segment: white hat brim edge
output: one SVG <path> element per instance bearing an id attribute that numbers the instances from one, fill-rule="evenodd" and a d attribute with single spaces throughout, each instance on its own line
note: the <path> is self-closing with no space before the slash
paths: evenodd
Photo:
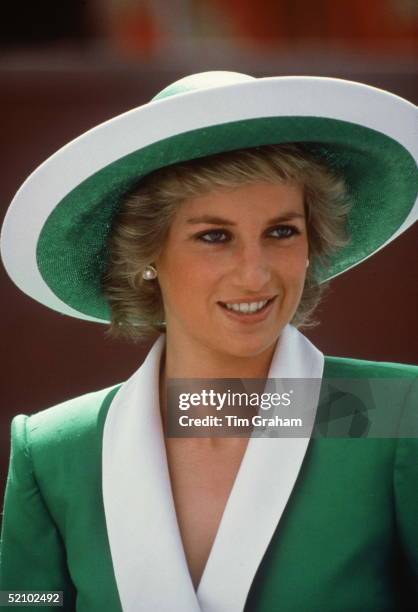
<path id="1" fill-rule="evenodd" d="M 57 204 L 83 181 L 104 167 L 133 152 L 163 139 L 196 129 L 248 119 L 276 116 L 315 116 L 355 123 L 382 133 L 397 141 L 417 160 L 418 156 L 418 132 L 417 109 L 415 105 L 393 94 L 361 83 L 322 77 L 268 77 L 251 81 L 181 94 L 151 102 L 120 115 L 95 127 L 61 148 L 36 169 L 23 184 L 15 196 L 4 219 L 1 235 L 1 254 L 6 271 L 17 286 L 26 294 L 45 305 L 64 314 L 89 321 L 106 323 L 107 321 L 86 315 L 70 307 L 56 296 L 42 278 L 37 266 L 36 251 L 39 235 L 48 217 Z M 418 199 L 401 227 L 377 250 L 383 248 L 413 224 L 418 219 Z"/>

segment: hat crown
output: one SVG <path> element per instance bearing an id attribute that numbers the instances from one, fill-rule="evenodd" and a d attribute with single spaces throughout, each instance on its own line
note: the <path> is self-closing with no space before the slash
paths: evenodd
<path id="1" fill-rule="evenodd" d="M 226 71 L 207 71 L 186 76 L 172 83 L 159 92 L 152 100 L 158 100 L 173 96 L 178 94 L 228 85 L 255 80 L 256 78 L 242 73 Z"/>

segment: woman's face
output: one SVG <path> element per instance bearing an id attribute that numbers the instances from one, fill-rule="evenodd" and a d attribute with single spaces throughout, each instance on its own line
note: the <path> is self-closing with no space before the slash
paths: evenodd
<path id="1" fill-rule="evenodd" d="M 155 261 L 165 309 L 168 339 L 180 349 L 191 350 L 202 346 L 217 353 L 245 357 L 256 356 L 269 348 L 278 338 L 283 328 L 292 318 L 298 306 L 304 286 L 308 253 L 308 241 L 302 189 L 289 183 L 273 184 L 259 182 L 240 186 L 230 190 L 220 190 L 187 200 L 181 204 L 174 218 L 161 253 Z"/>

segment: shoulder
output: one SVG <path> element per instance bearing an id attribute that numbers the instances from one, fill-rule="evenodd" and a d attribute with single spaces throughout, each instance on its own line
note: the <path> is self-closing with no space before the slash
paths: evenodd
<path id="1" fill-rule="evenodd" d="M 69 435 L 73 430 L 79 435 L 85 429 L 89 429 L 99 423 L 102 417 L 105 417 L 108 408 L 111 402 L 121 385 L 118 384 L 110 387 L 76 397 L 34 414 L 28 418 L 28 423 L 29 431 L 36 436 L 38 431 L 45 435 L 47 435 L 52 432 L 56 435 Z"/>
<path id="2" fill-rule="evenodd" d="M 14 418 L 12 424 L 12 450 L 17 454 L 19 448 L 26 455 L 42 456 L 44 452 L 50 453 L 55 448 L 58 455 L 74 452 L 83 445 L 83 442 L 100 438 L 109 406 L 121 385 L 119 384 L 108 388 L 86 394 L 69 400 L 29 416 L 19 415 Z"/>
<path id="3" fill-rule="evenodd" d="M 418 367 L 413 365 L 326 356 L 318 412 L 318 421 L 321 425 L 323 435 L 341 437 L 345 436 L 352 437 L 383 438 L 393 439 L 418 436 L 417 424 L 418 388 Z"/>
<path id="4" fill-rule="evenodd" d="M 325 356 L 324 371 L 324 377 L 328 377 L 332 378 L 337 377 L 364 378 L 414 378 L 418 377 L 418 366 L 406 364 L 387 362 L 381 362 L 333 356 Z"/>

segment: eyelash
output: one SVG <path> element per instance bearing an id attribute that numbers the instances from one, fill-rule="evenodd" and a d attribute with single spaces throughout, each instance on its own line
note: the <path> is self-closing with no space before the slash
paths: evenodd
<path id="1" fill-rule="evenodd" d="M 208 244 L 221 244 L 225 243 L 229 241 L 228 239 L 216 240 L 206 240 L 204 236 L 209 236 L 215 234 L 222 234 L 225 236 L 230 236 L 228 232 L 224 230 L 218 229 L 215 229 L 207 231 L 201 233 L 196 236 L 196 239 L 201 242 Z M 292 232 L 287 235 L 279 237 L 274 237 L 277 239 L 288 239 L 292 237 L 301 233 L 297 227 L 290 225 L 282 225 L 272 228 L 271 232 L 279 230 L 289 230 Z"/>

